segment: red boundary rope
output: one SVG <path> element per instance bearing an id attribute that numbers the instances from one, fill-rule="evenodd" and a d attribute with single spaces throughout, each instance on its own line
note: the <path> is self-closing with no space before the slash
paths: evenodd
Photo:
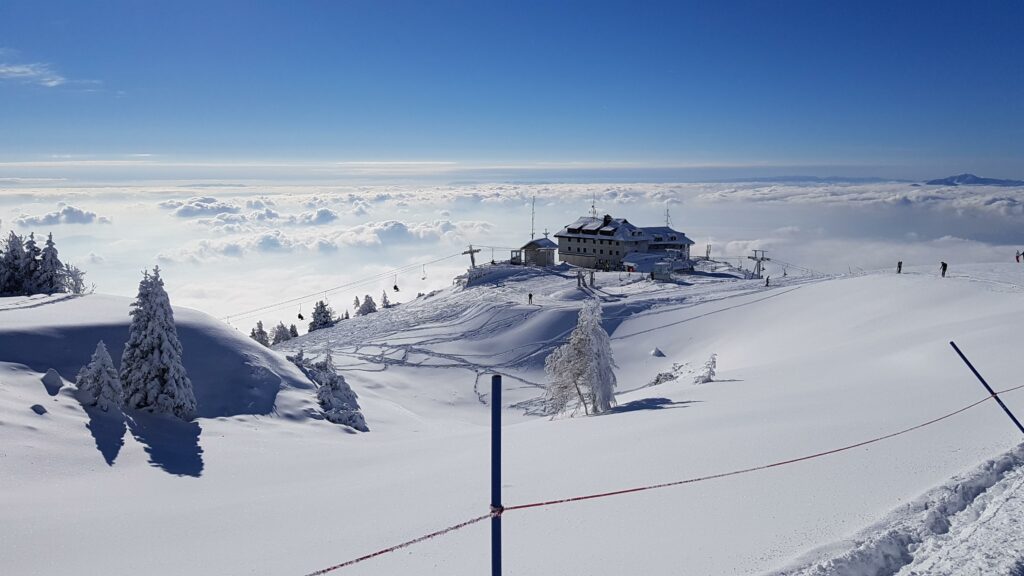
<path id="1" fill-rule="evenodd" d="M 499 510 L 493 510 L 489 513 L 378 551 L 355 559 L 307 574 L 306 576 L 319 576 L 343 568 L 464 528 L 508 511 L 529 509 L 633 493 L 700 482 L 745 474 L 809 460 L 850 450 L 886 440 L 926 427 L 960 414 L 1000 395 L 1024 388 L 1024 384 L 995 393 L 962 408 L 925 422 L 899 431 L 849 445 L 800 457 L 748 468 L 665 483 L 630 488 L 607 492 L 518 505 L 506 506 Z"/>

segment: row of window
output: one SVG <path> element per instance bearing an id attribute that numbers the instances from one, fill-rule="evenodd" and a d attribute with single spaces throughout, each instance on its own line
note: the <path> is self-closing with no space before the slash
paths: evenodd
<path id="1" fill-rule="evenodd" d="M 574 252 L 581 253 L 587 253 L 589 249 L 576 247 Z M 608 250 L 608 255 L 612 255 L 617 256 L 621 255 L 619 250 Z M 602 249 L 593 249 L 591 253 L 604 255 L 605 251 Z M 570 248 L 570 252 L 573 250 Z"/>
<path id="2" fill-rule="evenodd" d="M 621 242 L 620 241 L 604 240 L 582 239 L 578 238 L 568 238 L 569 243 L 573 243 L 574 241 L 577 243 L 587 243 L 604 245 L 606 241 L 610 245 L 620 246 Z"/>

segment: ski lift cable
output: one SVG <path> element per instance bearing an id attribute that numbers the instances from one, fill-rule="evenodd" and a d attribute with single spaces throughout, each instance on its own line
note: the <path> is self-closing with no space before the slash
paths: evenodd
<path id="1" fill-rule="evenodd" d="M 373 282 L 378 282 L 382 279 L 398 273 L 411 271 L 418 267 L 424 267 L 429 264 L 434 264 L 463 255 L 459 253 L 453 254 L 426 262 L 418 262 L 369 276 L 349 282 L 324 290 L 308 294 L 303 296 L 280 301 L 275 303 L 225 316 L 221 320 L 226 320 L 245 318 L 263 312 L 302 303 L 314 298 L 344 289 L 356 287 Z"/>

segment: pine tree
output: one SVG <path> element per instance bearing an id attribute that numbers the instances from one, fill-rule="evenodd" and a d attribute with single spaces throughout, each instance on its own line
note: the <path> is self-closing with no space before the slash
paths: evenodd
<path id="1" fill-rule="evenodd" d="M 360 301 L 358 296 L 356 296 L 354 300 L 354 309 L 358 310 L 360 306 Z"/>
<path id="2" fill-rule="evenodd" d="M 350 315 L 348 310 L 346 308 L 345 314 L 343 318 L 344 320 L 348 320 L 350 319 Z"/>
<path id="3" fill-rule="evenodd" d="M 95 286 L 87 287 L 85 283 L 85 272 L 70 263 L 64 263 L 63 279 L 64 281 L 64 291 L 72 294 L 81 295 L 87 292 L 91 293 Z"/>
<path id="4" fill-rule="evenodd" d="M 616 381 L 609 337 L 601 325 L 601 307 L 595 299 L 585 303 L 579 314 L 577 326 L 570 335 L 568 342 L 554 350 L 545 361 L 545 371 L 551 379 L 546 398 L 548 411 L 553 414 L 562 410 L 575 398 L 587 414 L 604 412 L 610 409 L 614 403 L 614 391 Z"/>
<path id="5" fill-rule="evenodd" d="M 295 324 L 291 324 L 289 327 L 289 333 L 292 339 L 293 338 L 297 338 L 299 335 L 297 328 Z"/>
<path id="6" fill-rule="evenodd" d="M 334 326 L 337 322 L 333 309 L 324 301 L 320 300 L 315 304 L 312 316 L 312 321 L 309 325 L 308 332 L 312 332 L 317 330 Z"/>
<path id="7" fill-rule="evenodd" d="M 390 308 L 390 303 L 386 289 L 382 292 L 381 307 L 387 309 L 385 308 Z"/>
<path id="8" fill-rule="evenodd" d="M 363 316 L 368 314 L 377 312 L 377 308 L 374 301 L 370 295 L 365 295 L 362 303 L 357 310 L 356 313 L 357 316 Z"/>
<path id="9" fill-rule="evenodd" d="M 30 295 L 42 292 L 37 285 L 40 262 L 41 251 L 34 238 L 34 232 L 32 232 L 24 243 L 24 257 L 21 263 L 22 267 L 20 275 L 23 283 L 22 288 L 23 292 Z"/>
<path id="10" fill-rule="evenodd" d="M 717 360 L 717 354 L 712 354 L 709 359 L 704 365 L 701 371 L 695 376 L 694 381 L 695 384 L 705 384 L 713 381 L 716 374 Z"/>
<path id="11" fill-rule="evenodd" d="M 250 338 L 264 346 L 269 347 L 270 345 L 269 337 L 263 326 L 262 321 L 258 321 L 256 327 L 251 330 L 250 334 Z"/>
<path id="12" fill-rule="evenodd" d="M 311 364 L 303 359 L 301 353 L 295 357 L 290 357 L 317 386 L 317 397 L 326 419 L 334 423 L 346 425 L 358 430 L 365 432 L 369 431 L 357 400 L 357 396 L 341 375 L 337 373 L 329 348 L 323 360 Z"/>
<path id="13" fill-rule="evenodd" d="M 280 323 L 274 327 L 272 331 L 272 337 L 271 344 L 276 345 L 280 343 L 291 339 L 292 337 L 288 327 L 286 327 L 282 322 L 278 322 Z"/>
<path id="14" fill-rule="evenodd" d="M 45 245 L 41 252 L 41 257 L 35 284 L 38 291 L 42 293 L 51 294 L 64 292 L 67 290 L 64 264 L 61 262 L 51 232 L 47 238 Z"/>
<path id="15" fill-rule="evenodd" d="M 187 421 L 195 417 L 196 403 L 193 388 L 182 363 L 182 348 L 178 338 L 171 306 L 160 275 L 159 267 L 155 267 L 152 274 L 147 271 L 140 283 L 138 295 L 132 306 L 129 336 L 122 355 L 120 376 L 125 390 L 125 404 L 127 408 L 174 415 Z"/>
<path id="16" fill-rule="evenodd" d="M 0 294 L 9 296 L 20 295 L 24 293 L 24 279 L 22 275 L 25 266 L 24 262 L 26 255 L 25 255 L 23 239 L 12 230 L 4 243 L 2 266 L 0 266 Z"/>
<path id="17" fill-rule="evenodd" d="M 90 406 L 99 406 L 104 412 L 113 409 L 119 411 L 124 401 L 124 389 L 104 342 L 100 340 L 89 364 L 82 368 L 77 375 L 76 382 L 82 402 Z"/>

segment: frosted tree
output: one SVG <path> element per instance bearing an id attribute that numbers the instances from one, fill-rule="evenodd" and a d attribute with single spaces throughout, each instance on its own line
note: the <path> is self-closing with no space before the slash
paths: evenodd
<path id="1" fill-rule="evenodd" d="M 346 320 L 350 319 L 350 315 L 348 310 L 346 309 L 343 319 Z"/>
<path id="2" fill-rule="evenodd" d="M 39 267 L 40 263 L 41 250 L 35 240 L 33 231 L 24 242 L 24 255 L 21 264 L 22 291 L 27 294 L 35 294 L 41 292 L 37 284 Z"/>
<path id="3" fill-rule="evenodd" d="M 263 326 L 262 321 L 258 321 L 256 327 L 253 328 L 250 333 L 250 338 L 262 345 L 268 347 L 270 346 L 269 336 Z"/>
<path id="4" fill-rule="evenodd" d="M 35 281 L 36 288 L 40 293 L 52 294 L 67 291 L 67 284 L 64 264 L 61 262 L 51 234 L 49 234 L 44 247 L 41 252 L 40 262 Z"/>
<path id="5" fill-rule="evenodd" d="M 390 308 L 390 301 L 388 297 L 386 289 L 382 292 L 381 305 L 381 307 L 387 309 L 385 308 Z"/>
<path id="6" fill-rule="evenodd" d="M 0 261 L 0 295 L 21 295 L 24 290 L 24 279 L 22 275 L 25 266 L 24 261 L 26 257 L 22 238 L 12 231 L 3 243 L 3 257 Z"/>
<path id="7" fill-rule="evenodd" d="M 377 312 L 377 307 L 374 301 L 370 295 L 365 295 L 361 305 L 357 308 L 356 315 L 359 316 L 364 316 L 368 314 Z"/>
<path id="8" fill-rule="evenodd" d="M 712 354 L 699 373 L 695 376 L 694 381 L 695 384 L 705 384 L 713 381 L 716 374 L 717 354 Z"/>
<path id="9" fill-rule="evenodd" d="M 361 304 L 358 296 L 356 296 L 354 300 L 354 309 L 358 310 Z"/>
<path id="10" fill-rule="evenodd" d="M 283 322 L 279 322 L 279 324 L 274 327 L 271 335 L 272 337 L 271 344 L 276 345 L 282 342 L 289 341 L 292 337 L 289 328 L 284 325 Z"/>
<path id="11" fill-rule="evenodd" d="M 299 367 L 307 377 L 317 385 L 317 398 L 326 419 L 331 422 L 348 426 L 360 431 L 369 432 L 368 427 L 358 405 L 357 396 L 342 376 L 338 374 L 329 349 L 322 361 L 312 363 L 305 359 L 302 349 L 296 355 L 286 357 Z"/>
<path id="12" fill-rule="evenodd" d="M 291 338 L 297 338 L 299 335 L 298 330 L 295 324 L 291 324 L 289 327 L 289 334 Z"/>
<path id="13" fill-rule="evenodd" d="M 570 335 L 567 343 L 554 350 L 545 361 L 545 370 L 551 380 L 547 390 L 546 401 L 549 413 L 556 413 L 564 409 L 569 402 L 576 398 L 587 414 L 609 411 L 614 404 L 614 390 L 617 383 L 613 369 L 614 365 L 608 334 L 601 325 L 601 309 L 598 301 L 591 300 L 585 303 L 579 314 L 577 325 Z"/>
<path id="14" fill-rule="evenodd" d="M 182 363 L 182 347 L 178 338 L 171 306 L 160 273 L 159 267 L 155 267 L 151 275 L 147 270 L 139 286 L 138 296 L 132 305 L 129 337 L 122 355 L 120 377 L 125 389 L 125 404 L 127 408 L 173 415 L 185 420 L 192 420 L 196 411 L 196 400 L 191 382 Z"/>
<path id="15" fill-rule="evenodd" d="M 88 364 L 79 371 L 76 381 L 81 401 L 87 406 L 98 406 L 104 411 L 114 410 L 119 411 L 124 401 L 124 390 L 120 379 L 104 342 L 100 341 Z"/>
<path id="16" fill-rule="evenodd" d="M 64 271 L 63 275 L 65 284 L 64 291 L 74 294 L 79 295 L 87 293 L 91 293 L 94 289 L 96 285 L 87 286 L 85 280 L 85 272 L 70 263 L 64 263 Z"/>
<path id="17" fill-rule="evenodd" d="M 312 316 L 312 320 L 308 327 L 308 332 L 312 332 L 321 329 L 330 327 L 335 325 L 337 321 L 332 308 L 324 301 L 320 300 L 315 304 Z"/>

